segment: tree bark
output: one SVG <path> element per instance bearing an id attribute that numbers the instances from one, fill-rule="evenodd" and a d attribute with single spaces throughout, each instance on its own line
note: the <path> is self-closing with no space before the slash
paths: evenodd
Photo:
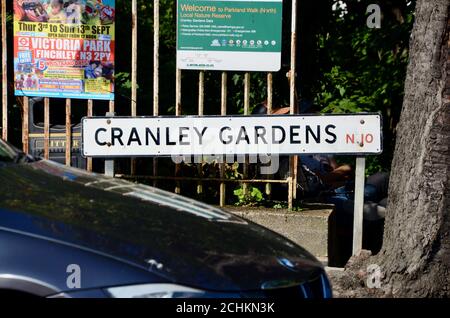
<path id="1" fill-rule="evenodd" d="M 384 291 L 394 296 L 419 297 L 441 297 L 450 295 L 450 218 L 449 199 L 450 131 L 450 22 L 449 18 L 450 0 L 417 0 L 415 22 L 410 45 L 410 57 L 405 86 L 405 94 L 401 117 L 397 130 L 396 146 L 391 171 L 387 212 L 386 216 L 383 248 L 377 256 L 370 259 L 370 263 L 376 263 L 380 266 L 384 276 L 382 282 Z"/>

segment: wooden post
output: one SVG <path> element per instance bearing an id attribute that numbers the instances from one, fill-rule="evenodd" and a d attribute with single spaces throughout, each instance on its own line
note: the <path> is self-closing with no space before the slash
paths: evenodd
<path id="1" fill-rule="evenodd" d="M 50 102 L 49 98 L 44 98 L 44 159 L 48 160 L 49 158 L 49 151 L 50 131 Z"/>
<path id="2" fill-rule="evenodd" d="M 160 25 L 159 13 L 160 5 L 159 0 L 154 0 L 154 35 L 153 64 L 153 116 L 159 116 L 159 44 L 160 28 L 159 23 Z M 154 157 L 153 162 L 153 176 L 157 177 L 158 173 L 158 159 Z M 157 181 L 156 178 L 153 182 L 153 186 L 157 186 Z"/>
<path id="3" fill-rule="evenodd" d="M 88 101 L 87 115 L 88 117 L 92 117 L 93 115 L 93 101 L 94 100 L 90 99 Z M 93 164 L 92 166 L 93 160 L 92 162 L 92 157 L 88 157 L 87 160 L 87 170 L 88 172 L 92 172 L 93 168 Z"/>
<path id="4" fill-rule="evenodd" d="M 182 112 L 181 99 L 181 71 L 182 70 L 177 68 L 176 73 L 176 107 L 175 112 L 176 110 L 176 116 L 181 116 Z M 175 192 L 175 193 L 180 194 L 181 192 L 181 185 L 179 181 L 176 181 Z M 175 176 L 178 176 L 181 170 L 181 168 L 180 164 L 176 164 L 175 169 Z"/>
<path id="5" fill-rule="evenodd" d="M 297 0 L 292 0 L 292 12 L 291 17 L 292 21 L 291 30 L 291 67 L 289 75 L 290 93 L 290 114 L 294 114 L 296 109 L 295 98 L 296 76 L 296 48 L 297 14 Z M 296 162 L 295 158 L 291 156 L 290 159 L 290 174 L 288 190 L 288 205 L 289 209 L 293 208 L 294 193 L 296 190 L 295 166 Z"/>
<path id="6" fill-rule="evenodd" d="M 65 122 L 66 128 L 66 135 L 65 156 L 65 162 L 66 166 L 71 166 L 72 143 L 72 138 L 71 117 L 71 99 L 66 99 L 66 124 Z"/>
<path id="7" fill-rule="evenodd" d="M 2 41 L 2 138 L 6 141 L 8 138 L 8 100 L 7 83 L 8 85 L 7 76 L 7 44 L 6 11 L 6 0 L 2 0 L 1 5 L 1 19 L 2 23 L 1 27 Z"/>
<path id="8" fill-rule="evenodd" d="M 249 115 L 250 113 L 250 84 L 251 86 L 250 79 L 250 73 L 246 72 L 244 78 L 244 115 Z M 247 156 L 246 154 L 243 169 L 243 178 L 246 179 L 248 178 L 249 160 L 248 154 Z M 243 189 L 244 195 L 247 195 L 248 191 L 248 185 L 247 183 L 243 183 Z"/>
<path id="9" fill-rule="evenodd" d="M 354 202 L 354 213 L 353 236 L 353 251 L 352 255 L 356 255 L 362 250 L 363 230 L 363 219 L 364 197 L 365 171 L 365 157 L 356 157 L 355 181 Z"/>
<path id="10" fill-rule="evenodd" d="M 137 45 L 137 0 L 132 0 L 132 58 L 131 65 L 132 63 L 131 88 L 131 116 L 133 117 L 137 116 Z M 131 157 L 131 175 L 136 175 L 136 159 Z"/>
<path id="11" fill-rule="evenodd" d="M 23 126 L 22 132 L 23 152 L 25 153 L 29 153 L 29 98 L 25 96 L 23 98 L 23 122 L 22 128 Z"/>
<path id="12" fill-rule="evenodd" d="M 226 72 L 222 72 L 221 89 L 221 114 L 222 116 L 226 116 L 227 112 L 227 74 Z M 224 207 L 226 203 L 226 183 L 221 181 L 220 186 L 220 202 L 219 202 L 221 207 Z M 220 178 L 223 179 L 225 178 L 226 160 L 226 156 L 223 156 L 222 161 L 223 161 L 220 165 Z"/>
<path id="13" fill-rule="evenodd" d="M 205 72 L 200 70 L 199 75 L 199 86 L 198 107 L 198 115 L 203 117 L 204 113 L 204 82 Z M 202 181 L 198 181 L 197 186 L 197 194 L 202 194 L 203 192 L 203 186 Z M 197 169 L 199 177 L 200 178 L 204 177 L 203 176 L 202 165 L 202 161 L 197 165 Z"/>

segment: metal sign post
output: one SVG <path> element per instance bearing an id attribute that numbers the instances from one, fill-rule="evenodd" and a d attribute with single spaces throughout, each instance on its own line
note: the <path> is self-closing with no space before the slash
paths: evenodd
<path id="1" fill-rule="evenodd" d="M 353 244 L 352 255 L 356 255 L 362 250 L 363 220 L 364 195 L 365 173 L 365 157 L 358 156 L 356 159 L 355 180 L 354 205 L 354 214 L 353 237 Z"/>
<path id="2" fill-rule="evenodd" d="M 114 160 L 112 159 L 106 159 L 105 162 L 105 175 L 110 177 L 114 177 L 115 176 L 114 165 Z M 107 112 L 106 115 L 106 117 L 114 117 L 116 113 L 112 112 Z M 107 120 L 109 121 L 109 124 L 111 124 L 111 120 Z"/>

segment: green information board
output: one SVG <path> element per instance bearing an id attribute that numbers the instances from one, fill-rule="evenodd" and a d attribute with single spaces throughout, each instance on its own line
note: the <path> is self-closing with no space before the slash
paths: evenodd
<path id="1" fill-rule="evenodd" d="M 281 65 L 282 11 L 282 0 L 224 0 L 177 0 L 177 66 L 181 69 L 236 71 L 278 71 Z"/>

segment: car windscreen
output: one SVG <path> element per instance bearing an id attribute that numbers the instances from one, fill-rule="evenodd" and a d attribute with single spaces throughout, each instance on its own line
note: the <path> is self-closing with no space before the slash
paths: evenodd
<path id="1" fill-rule="evenodd" d="M 7 144 L 7 143 L 0 139 L 0 162 L 14 162 L 18 155 L 18 152 L 13 148 Z"/>

